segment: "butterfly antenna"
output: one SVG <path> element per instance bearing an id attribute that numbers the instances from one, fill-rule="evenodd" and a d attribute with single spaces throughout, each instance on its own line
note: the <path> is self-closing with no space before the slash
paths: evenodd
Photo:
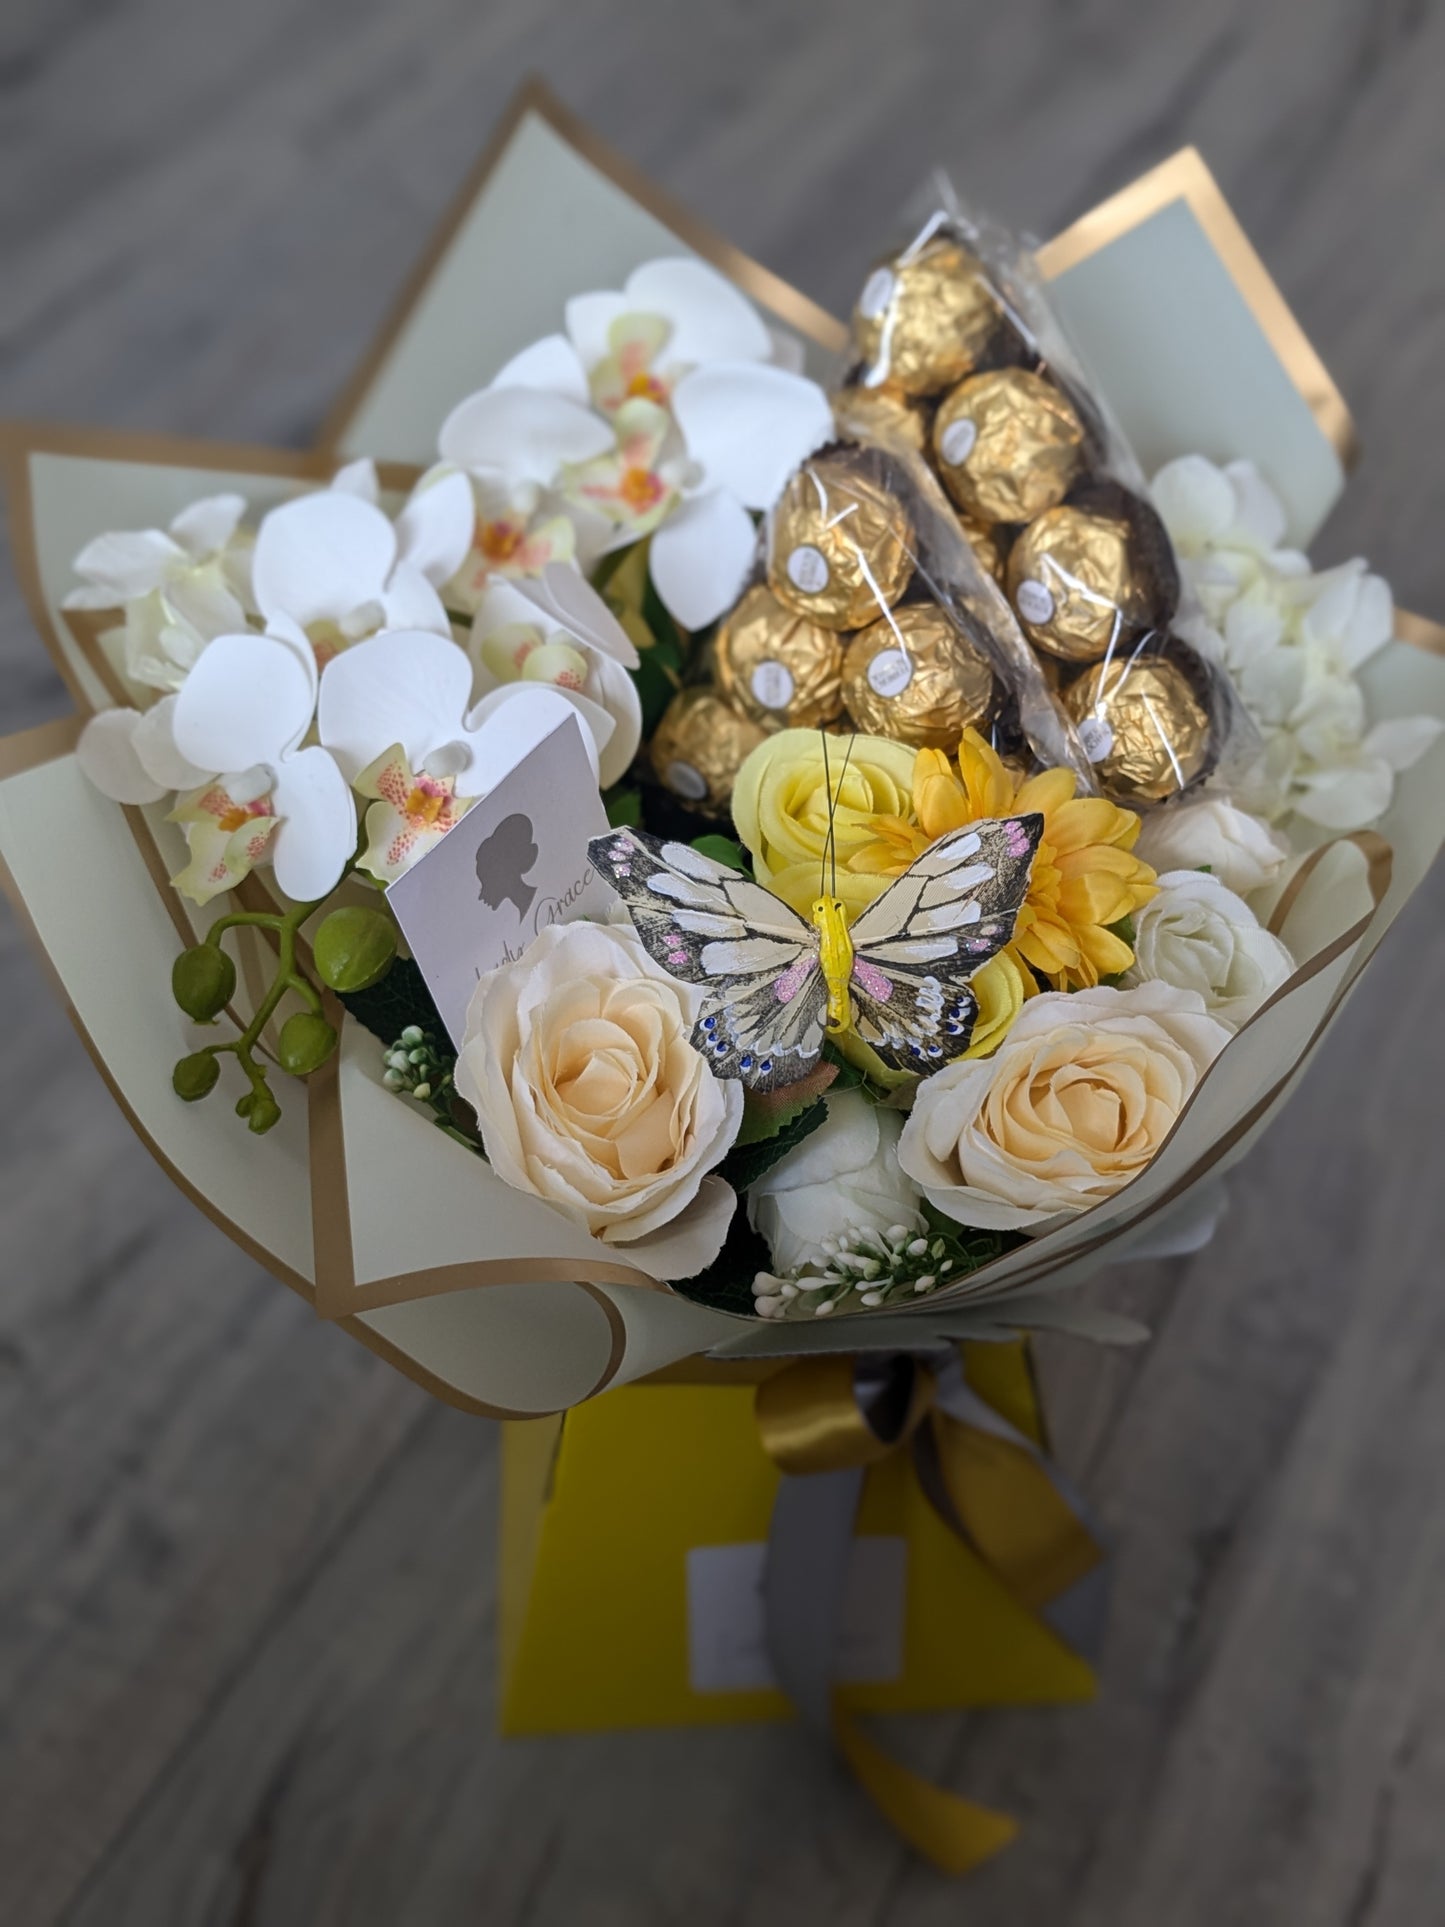
<path id="1" fill-rule="evenodd" d="M 836 845 L 836 811 L 841 798 L 841 792 L 856 736 L 850 736 L 840 772 L 837 797 L 833 798 L 830 790 L 830 848 L 832 868 L 832 895 L 836 900 L 837 894 Z"/>
<path id="2" fill-rule="evenodd" d="M 828 736 L 826 730 L 820 730 L 825 771 L 825 790 L 828 800 L 829 815 L 828 826 L 821 855 L 819 895 L 826 894 L 830 853 L 833 847 L 835 810 L 831 779 L 828 746 Z M 836 875 L 836 865 L 834 860 L 834 875 Z"/>

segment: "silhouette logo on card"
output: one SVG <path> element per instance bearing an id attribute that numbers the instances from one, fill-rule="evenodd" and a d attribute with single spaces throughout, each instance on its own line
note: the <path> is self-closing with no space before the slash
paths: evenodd
<path id="1" fill-rule="evenodd" d="M 519 919 L 524 918 L 536 895 L 535 888 L 527 881 L 528 875 L 537 862 L 539 853 L 530 819 L 521 813 L 506 816 L 477 848 L 475 862 L 480 900 L 492 909 L 499 909 L 504 901 L 515 905 Z"/>
<path id="2" fill-rule="evenodd" d="M 501 778 L 420 860 L 389 886 L 387 896 L 454 1044 L 465 1036 L 466 1013 L 480 975 L 523 956 L 535 935 L 554 922 L 607 913 L 607 886 L 587 862 L 588 840 L 606 832 L 607 823 L 580 718 L 570 715 Z"/>

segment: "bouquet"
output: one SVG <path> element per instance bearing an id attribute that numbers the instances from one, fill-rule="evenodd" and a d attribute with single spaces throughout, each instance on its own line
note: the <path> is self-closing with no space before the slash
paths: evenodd
<path id="1" fill-rule="evenodd" d="M 940 1357 L 958 1341 L 1052 1328 L 1115 1340 L 1138 1330 L 1068 1290 L 1105 1262 L 1207 1238 L 1218 1184 L 1288 1094 L 1441 841 L 1445 683 L 1438 630 L 1402 613 L 1363 562 L 1316 570 L 1305 545 L 1342 481 L 1349 419 L 1293 323 L 1249 307 L 1260 270 L 1195 156 L 1183 155 L 1036 252 L 945 200 L 868 270 L 848 330 L 681 217 L 628 199 L 555 115 L 530 98 L 315 455 L 16 430 L 9 469 L 19 572 L 78 713 L 0 749 L 0 848 L 8 885 L 117 1100 L 175 1180 L 271 1270 L 437 1395 L 496 1416 L 551 1413 L 685 1358 Z M 592 234 L 591 276 L 528 243 L 540 222 Z M 1224 315 L 1248 367 L 1218 362 L 1209 327 Z"/>
<path id="2" fill-rule="evenodd" d="M 1432 664 L 1397 642 L 1389 589 L 1359 562 L 1319 573 L 1288 540 L 1288 511 L 1257 461 L 1178 450 L 1146 483 L 1105 394 L 1070 347 L 1028 251 L 947 201 L 866 276 L 831 392 L 804 370 L 804 345 L 713 265 L 675 251 L 638 260 L 614 288 L 570 287 L 480 388 L 449 397 L 425 465 L 356 456 L 250 480 L 102 464 L 86 488 L 59 457 L 31 477 L 67 642 L 67 663 L 89 710 L 66 782 L 78 818 L 117 803 L 145 866 L 118 886 L 154 919 L 157 881 L 180 945 L 158 972 L 123 935 L 135 991 L 111 1004 L 181 1042 L 142 1071 L 146 1112 L 164 1107 L 239 1191 L 276 1205 L 304 1120 L 311 1136 L 312 1263 L 287 1225 L 288 1261 L 333 1315 L 359 1313 L 421 1363 L 433 1344 L 486 1344 L 488 1391 L 514 1384 L 491 1325 L 528 1352 L 543 1334 L 545 1406 L 679 1354 L 888 1346 L 1045 1325 L 1118 1331 L 1062 1291 L 1242 1150 L 1361 964 L 1431 848 Z M 415 1252 L 372 1220 L 373 1170 L 425 1168 Z M 110 527 L 103 509 L 125 490 L 170 512 Z M 508 1296 L 462 1311 L 425 1300 L 485 1283 Z"/>

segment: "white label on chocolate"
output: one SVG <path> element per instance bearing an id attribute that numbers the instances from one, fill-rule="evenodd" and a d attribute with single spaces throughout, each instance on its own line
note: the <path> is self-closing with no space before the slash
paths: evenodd
<path id="1" fill-rule="evenodd" d="M 821 592 L 828 584 L 829 572 L 827 560 L 819 548 L 805 544 L 792 549 L 787 561 L 787 573 L 792 584 L 803 594 L 815 594 Z"/>
<path id="2" fill-rule="evenodd" d="M 784 711 L 793 698 L 795 687 L 794 677 L 786 665 L 774 659 L 767 659 L 757 665 L 750 679 L 751 692 L 755 700 L 766 709 Z"/>
<path id="3" fill-rule="evenodd" d="M 1015 598 L 1019 612 L 1027 622 L 1037 625 L 1045 624 L 1053 617 L 1055 610 L 1054 598 L 1045 584 L 1035 578 L 1027 578 L 1018 585 Z"/>
<path id="4" fill-rule="evenodd" d="M 707 794 L 708 786 L 706 780 L 694 766 L 681 759 L 675 759 L 668 764 L 664 772 L 664 780 L 667 786 L 677 794 L 690 801 L 701 801 Z"/>
<path id="5" fill-rule="evenodd" d="M 1089 716 L 1078 723 L 1078 733 L 1081 744 L 1090 761 L 1096 764 L 1108 755 L 1113 746 L 1114 734 L 1111 726 L 1103 717 Z"/>
<path id="6" fill-rule="evenodd" d="M 867 672 L 867 681 L 876 694 L 887 699 L 897 697 L 907 688 L 913 677 L 913 663 L 904 649 L 895 647 L 881 651 L 870 663 Z"/>
<path id="7" fill-rule="evenodd" d="M 972 420 L 965 418 L 949 424 L 940 438 L 939 449 L 944 462 L 951 466 L 958 466 L 965 462 L 972 451 L 977 439 L 977 426 Z"/>
<path id="8" fill-rule="evenodd" d="M 691 1547 L 686 1556 L 689 1685 L 697 1694 L 753 1691 L 777 1684 L 768 1654 L 763 1583 L 767 1548 L 763 1541 Z M 849 1683 L 898 1680 L 902 1672 L 908 1583 L 908 1546 L 903 1537 L 864 1535 L 852 1540 L 833 1667 L 835 1678 Z"/>
<path id="9" fill-rule="evenodd" d="M 866 320 L 874 320 L 882 314 L 892 299 L 895 286 L 895 276 L 890 268 L 880 267 L 871 273 L 865 284 L 858 305 L 859 314 Z"/>

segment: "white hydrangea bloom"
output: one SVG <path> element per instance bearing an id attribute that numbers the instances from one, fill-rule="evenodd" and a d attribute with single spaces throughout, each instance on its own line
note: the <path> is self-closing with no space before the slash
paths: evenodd
<path id="1" fill-rule="evenodd" d="M 1202 614 L 1180 625 L 1194 645 L 1228 669 L 1263 741 L 1257 761 L 1230 785 L 1237 804 L 1271 821 L 1295 814 L 1324 829 L 1342 833 L 1370 825 L 1389 808 L 1396 774 L 1410 767 L 1440 734 L 1440 723 L 1426 716 L 1371 723 L 1356 672 L 1393 636 L 1393 600 L 1387 583 L 1358 559 L 1316 574 L 1302 552 L 1284 547 L 1285 517 L 1282 505 L 1252 463 L 1238 461 L 1221 468 L 1199 455 L 1168 463 L 1154 478 L 1153 493 Z"/>

